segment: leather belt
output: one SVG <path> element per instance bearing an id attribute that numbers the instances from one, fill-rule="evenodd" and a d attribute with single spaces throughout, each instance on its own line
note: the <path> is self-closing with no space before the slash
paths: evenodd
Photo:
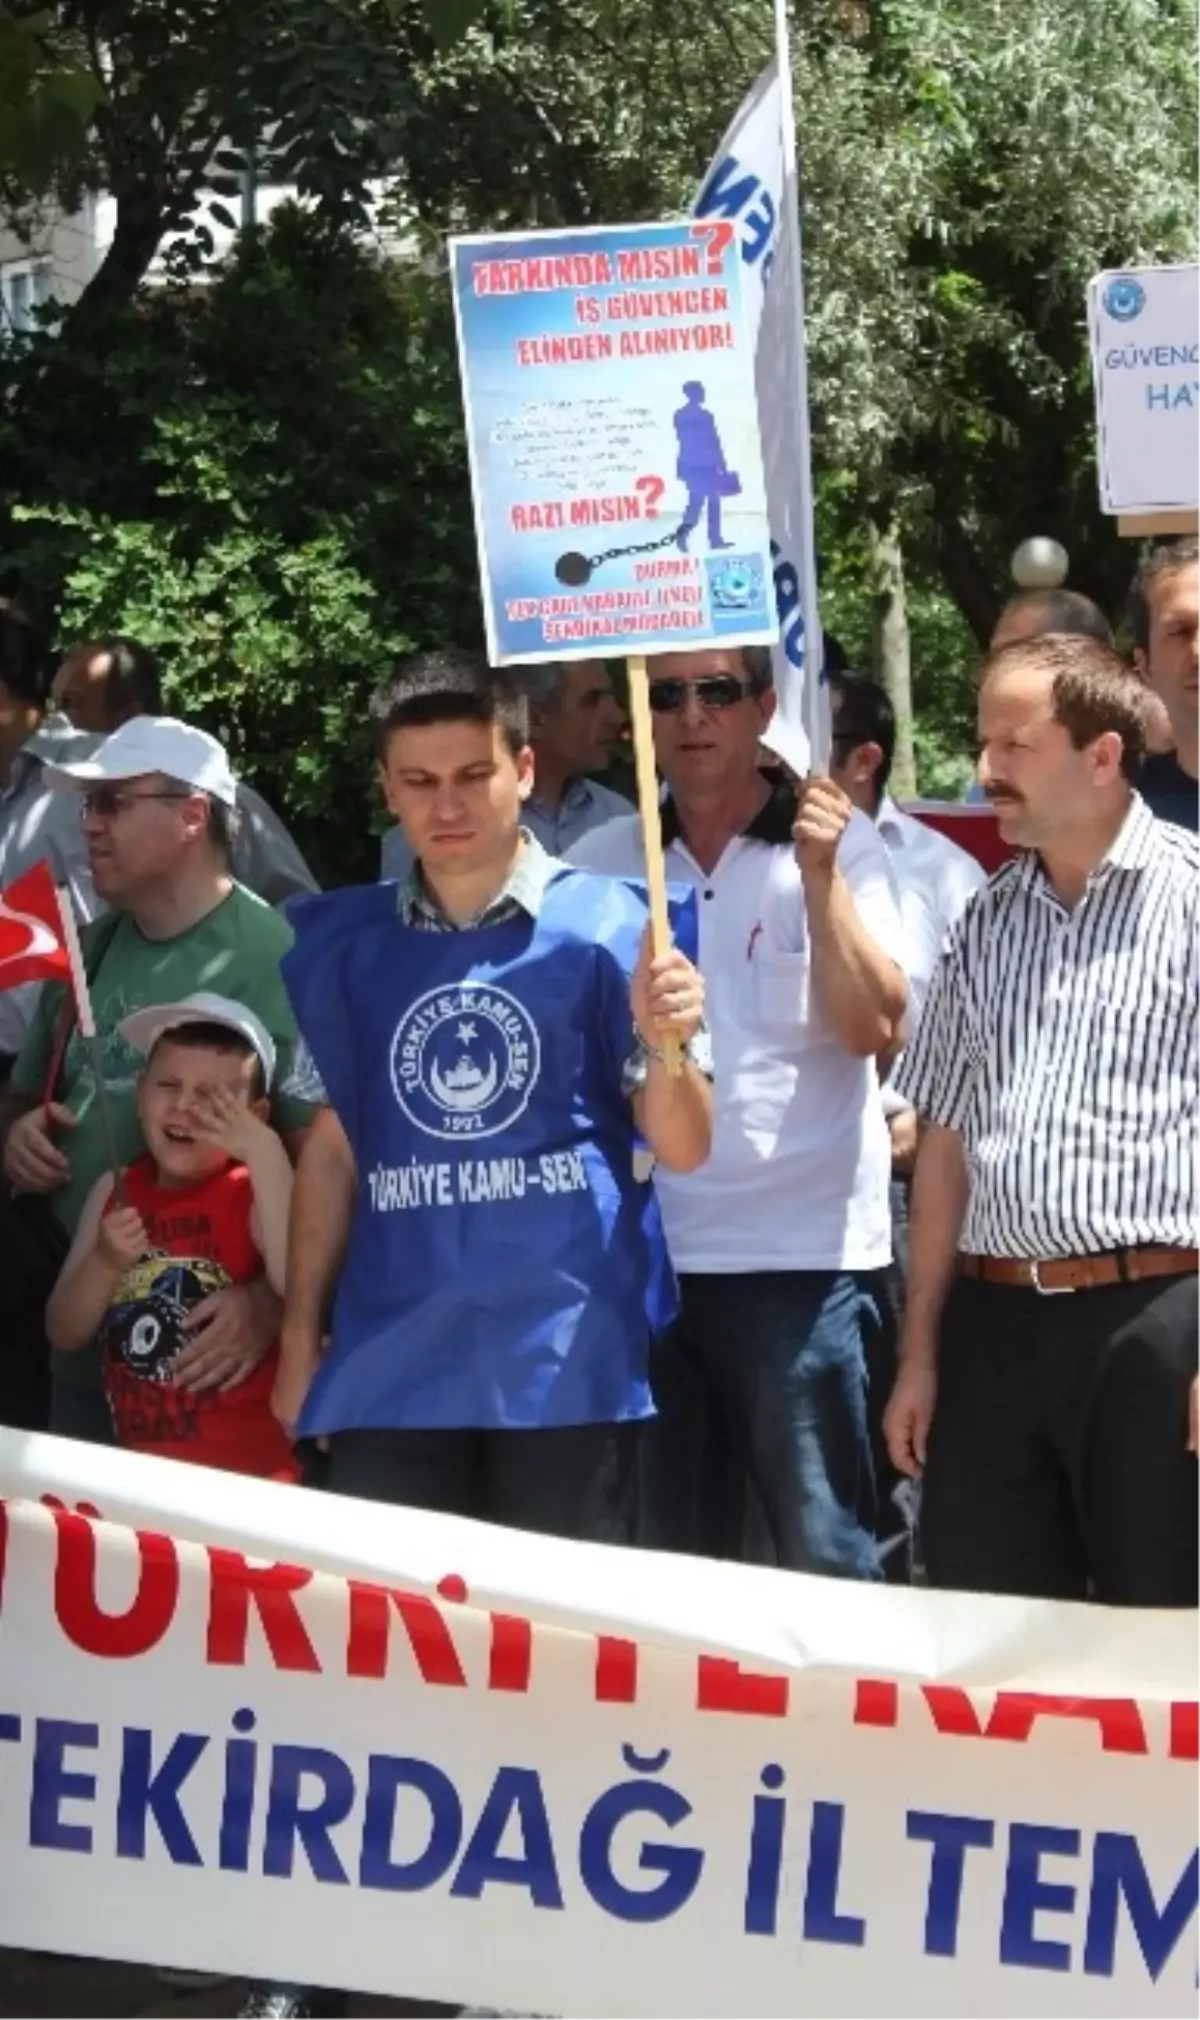
<path id="1" fill-rule="evenodd" d="M 1034 1260 L 1001 1258 L 959 1253 L 958 1272 L 969 1279 L 1005 1286 L 1028 1288 L 1046 1295 L 1194 1273 L 1200 1268 L 1200 1254 L 1195 1248 L 1139 1247 L 1089 1255 Z"/>

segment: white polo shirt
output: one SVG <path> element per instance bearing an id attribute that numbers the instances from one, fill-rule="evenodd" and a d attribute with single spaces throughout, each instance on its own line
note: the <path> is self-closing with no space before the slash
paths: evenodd
<path id="1" fill-rule="evenodd" d="M 876 825 L 891 860 L 907 942 L 907 968 L 910 990 L 908 1025 L 910 1043 L 926 998 L 936 965 L 950 933 L 972 896 L 987 881 L 985 871 L 963 848 L 900 808 L 885 793 L 876 816 Z"/>
<path id="2" fill-rule="evenodd" d="M 679 837 L 673 806 L 663 807 L 668 878 L 698 891 L 700 967 L 705 979 L 714 1057 L 714 1143 L 707 1163 L 691 1175 L 655 1171 L 672 1259 L 680 1272 L 720 1274 L 879 1268 L 891 1258 L 888 1194 L 890 1148 L 874 1060 L 852 1057 L 825 1023 L 810 994 L 808 935 L 802 882 L 791 839 L 795 797 L 780 786 L 746 833 L 730 842 L 711 875 L 702 870 Z M 892 887 L 887 853 L 868 816 L 855 812 L 840 845 L 838 860 L 865 930 L 902 969 L 905 965 L 905 938 Z M 644 875 L 640 820 L 635 816 L 609 823 L 577 844 L 568 857 L 578 866 L 616 875 Z"/>
<path id="3" fill-rule="evenodd" d="M 876 828 L 889 854 L 906 940 L 906 966 L 909 980 L 908 1037 L 911 1045 L 941 951 L 971 895 L 987 881 L 981 866 L 962 848 L 901 809 L 885 794 L 876 815 Z M 900 1060 L 896 1061 L 883 1088 L 884 1114 L 890 1117 L 905 1110 L 909 1105 L 895 1089 Z"/>

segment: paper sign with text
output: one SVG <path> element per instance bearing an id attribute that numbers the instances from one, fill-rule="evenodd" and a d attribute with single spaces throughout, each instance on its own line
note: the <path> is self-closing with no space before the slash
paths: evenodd
<path id="1" fill-rule="evenodd" d="M 1102 272 L 1089 284 L 1088 305 L 1096 404 L 1101 509 L 1112 515 L 1195 509 L 1200 496 L 1200 271 L 1195 264 Z"/>
<path id="2" fill-rule="evenodd" d="M 630 654 L 773 641 L 778 633 L 756 402 L 754 340 L 743 309 L 741 245 L 730 221 L 709 220 L 452 240 L 454 292 L 489 652 L 494 663 Z"/>
<path id="3" fill-rule="evenodd" d="M 1195 1617 L 898 1590 L 563 1542 L 45 1438 L 0 1431 L 0 1943 L 556 2015 L 1171 2015 L 1194 2012 L 1197 1896 Z"/>

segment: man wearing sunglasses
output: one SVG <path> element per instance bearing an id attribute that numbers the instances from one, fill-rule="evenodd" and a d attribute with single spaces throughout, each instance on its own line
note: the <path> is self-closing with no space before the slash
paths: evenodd
<path id="1" fill-rule="evenodd" d="M 53 699 L 75 729 L 96 735 L 109 735 L 136 717 L 164 715 L 161 669 L 154 654 L 137 640 L 119 635 L 79 641 L 69 646 L 53 679 Z M 252 788 L 239 779 L 232 866 L 238 882 L 270 904 L 282 907 L 290 897 L 318 889 L 314 876 L 279 814 Z"/>
<path id="2" fill-rule="evenodd" d="M 784 1567 L 855 1577 L 877 1576 L 871 1467 L 865 1407 L 865 1345 L 881 1318 L 870 1276 L 889 1261 L 889 1145 L 875 1062 L 898 1045 L 905 1010 L 904 941 L 885 849 L 870 822 L 828 778 L 795 785 L 761 773 L 755 755 L 775 705 L 767 650 L 725 648 L 658 656 L 649 681 L 658 761 L 670 791 L 662 815 L 669 877 L 696 888 L 716 1075 L 714 1137 L 709 1163 L 693 1174 L 657 1174 L 669 1246 L 681 1281 L 682 1316 L 657 1357 L 655 1388 L 660 1414 L 646 1477 L 646 1541 L 702 1554 L 736 1554 L 742 1541 L 741 1484 L 747 1469 L 762 1504 L 776 1557 Z M 620 877 L 642 871 L 641 823 L 636 818 L 610 823 L 571 851 L 577 865 Z"/>
<path id="3" fill-rule="evenodd" d="M 295 1058 L 296 1029 L 278 968 L 293 936 L 285 920 L 233 880 L 229 860 L 235 825 L 236 784 L 222 745 L 204 732 L 168 718 L 140 717 L 115 732 L 90 757 L 46 766 L 58 787 L 76 800 L 96 895 L 112 912 L 83 931 L 82 946 L 102 1049 L 104 1080 L 120 1164 L 130 1163 L 143 1148 L 134 1100 L 141 1059 L 121 1034 L 121 1021 L 132 1011 L 214 989 L 254 1011 L 274 1040 L 280 1063 L 272 1100 L 272 1125 L 296 1146 L 313 1113 L 313 1091 Z M 20 1192 L 48 1195 L 65 1235 L 70 1238 L 88 1193 L 111 1159 L 88 1050 L 72 1032 L 50 1101 L 42 1103 L 61 1025 L 64 990 L 45 986 L 0 1111 L 5 1177 Z M 220 1388 L 249 1375 L 278 1336 L 279 1301 L 255 1285 L 217 1291 L 190 1314 L 191 1344 L 175 1365 L 175 1380 L 188 1389 Z M 89 1349 L 53 1365 L 51 1430 L 100 1442 L 112 1442 L 98 1359 Z"/>

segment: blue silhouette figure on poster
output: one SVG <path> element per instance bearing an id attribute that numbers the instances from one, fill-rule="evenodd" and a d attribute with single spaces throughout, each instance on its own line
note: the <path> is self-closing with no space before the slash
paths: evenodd
<path id="1" fill-rule="evenodd" d="M 678 443 L 677 476 L 686 484 L 688 493 L 686 511 L 674 539 L 681 552 L 686 552 L 690 535 L 698 526 L 702 512 L 706 513 L 706 529 L 709 548 L 717 551 L 733 545 L 722 537 L 722 499 L 737 495 L 741 488 L 739 477 L 727 465 L 716 421 L 705 404 L 705 386 L 699 381 L 690 381 L 682 385 L 686 403 L 672 416 Z"/>

